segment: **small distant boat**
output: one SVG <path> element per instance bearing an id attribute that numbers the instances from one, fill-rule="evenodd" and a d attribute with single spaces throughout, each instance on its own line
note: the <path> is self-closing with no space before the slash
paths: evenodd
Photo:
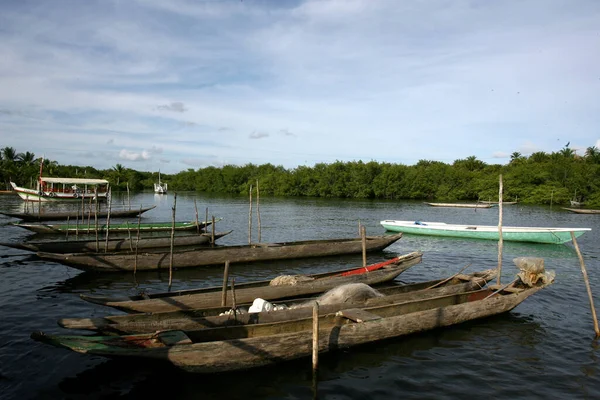
<path id="1" fill-rule="evenodd" d="M 154 192 L 157 194 L 167 194 L 168 184 L 166 183 L 162 183 L 160 177 L 160 172 L 159 170 L 158 177 L 158 183 L 154 183 Z"/>
<path id="2" fill-rule="evenodd" d="M 379 223 L 388 231 L 422 235 L 453 237 L 478 239 L 499 240 L 498 226 L 470 225 L 459 225 L 434 222 L 384 220 Z M 544 243 L 550 243 L 555 244 L 568 242 L 572 240 L 570 232 L 573 232 L 577 238 L 592 228 L 557 228 L 535 227 L 517 227 L 505 226 L 501 228 L 503 240 L 510 241 Z"/>
<path id="3" fill-rule="evenodd" d="M 576 213 L 583 214 L 600 214 L 600 210 L 590 209 L 582 209 L 576 208 L 578 209 L 570 208 L 564 208 L 563 206 L 563 209 Z"/>
<path id="4" fill-rule="evenodd" d="M 426 202 L 425 204 L 436 207 L 448 207 L 469 208 L 491 208 L 493 204 L 477 203 L 436 203 Z"/>
<path id="5" fill-rule="evenodd" d="M 497 201 L 480 201 L 480 203 L 493 205 L 497 205 L 500 203 Z M 516 201 L 503 201 L 502 204 L 505 205 L 513 205 L 519 203 Z"/>
<path id="6" fill-rule="evenodd" d="M 570 200 L 570 205 L 573 207 L 580 207 L 585 204 L 582 202 L 577 201 L 573 200 Z"/>
<path id="7" fill-rule="evenodd" d="M 108 228 L 110 232 L 137 232 L 139 226 L 140 232 L 153 232 L 170 231 L 173 229 L 176 231 L 181 231 L 201 229 L 211 224 L 211 221 L 205 222 L 193 222 L 175 222 L 175 225 L 171 222 L 131 223 L 110 224 Z M 88 233 L 95 233 L 96 229 L 93 223 L 90 225 L 84 223 L 78 224 L 74 222 L 69 224 L 32 224 L 16 223 L 12 225 L 24 228 L 37 233 L 48 234 L 66 233 L 66 232 L 83 234 Z M 98 226 L 98 232 L 105 232 L 108 226 L 104 224 Z"/>
<path id="8" fill-rule="evenodd" d="M 27 213 L 15 212 L 8 212 L 0 211 L 1 214 L 30 222 L 43 221 L 57 221 L 70 219 L 74 221 L 78 218 L 82 218 L 82 214 L 78 211 L 60 212 L 31 212 Z M 120 218 L 135 217 L 147 211 L 154 209 L 157 206 L 145 207 L 147 208 L 124 210 L 111 210 L 110 214 L 111 218 Z M 96 213 L 92 212 L 84 212 L 84 216 L 87 218 L 88 214 L 94 217 L 95 214 L 99 218 L 106 218 L 108 215 L 108 211 L 100 211 Z"/>
<path id="9" fill-rule="evenodd" d="M 17 186 L 14 182 L 10 182 L 14 192 L 18 194 L 20 198 L 26 201 L 39 202 L 63 202 L 67 201 L 72 202 L 77 201 L 81 202 L 90 199 L 102 201 L 107 199 L 109 192 L 109 181 L 102 179 L 72 178 L 65 178 L 43 177 L 39 176 L 36 190 Z"/>

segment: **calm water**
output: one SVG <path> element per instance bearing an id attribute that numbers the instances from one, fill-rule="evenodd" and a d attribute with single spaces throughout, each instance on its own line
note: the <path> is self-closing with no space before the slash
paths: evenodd
<path id="1" fill-rule="evenodd" d="M 572 245 L 544 245 L 505 243 L 503 279 L 507 283 L 516 272 L 511 260 L 519 255 L 545 257 L 546 268 L 556 270 L 556 284 L 533 296 L 507 315 L 348 350 L 320 357 L 318 397 L 323 399 L 458 398 L 600 398 L 599 342 L 595 341 L 591 313 L 577 255 Z M 168 274 L 95 275 L 38 259 L 21 251 L 0 246 L 0 399 L 55 398 L 94 399 L 167 395 L 179 399 L 311 399 L 310 359 L 258 370 L 209 376 L 185 374 L 168 367 L 111 360 L 77 354 L 31 341 L 28 335 L 37 329 L 56 334 L 72 333 L 57 326 L 56 320 L 63 317 L 97 317 L 119 312 L 79 300 L 79 293 L 117 295 L 167 290 Z M 367 227 L 367 234 L 383 234 L 379 220 L 394 219 L 497 225 L 498 209 L 458 209 L 430 207 L 418 202 L 353 201 L 261 198 L 262 241 L 275 241 L 357 236 L 359 220 Z M 424 261 L 399 277 L 404 282 L 448 276 L 470 263 L 470 272 L 493 267 L 498 263 L 496 242 L 406 236 L 382 253 L 368 256 L 368 263 L 415 250 L 424 251 Z M 595 295 L 600 296 L 599 240 L 600 236 L 600 215 L 576 215 L 560 209 L 514 205 L 504 207 L 504 225 L 575 227 L 594 228 L 578 239 Z M 177 220 L 195 220 L 195 200 L 202 220 L 208 206 L 209 216 L 223 217 L 216 230 L 234 230 L 220 244 L 243 244 L 248 242 L 248 200 L 180 194 L 177 199 Z M 231 266 L 236 282 L 272 277 L 281 273 L 312 273 L 361 264 L 361 255 L 341 258 Z M 174 272 L 173 289 L 220 284 L 223 276 L 219 267 Z M 157 208 L 145 214 L 142 221 L 170 221 L 174 196 L 157 197 L 152 194 L 137 194 L 130 199 L 133 208 L 157 203 Z M 28 231 L 7 224 L 16 220 L 0 216 L 0 241 L 19 241 L 32 237 Z M 16 196 L 0 196 L 0 210 L 23 211 L 23 203 Z M 256 215 L 253 222 L 253 240 L 258 239 Z M 116 204 L 128 203 L 123 196 L 116 195 Z"/>

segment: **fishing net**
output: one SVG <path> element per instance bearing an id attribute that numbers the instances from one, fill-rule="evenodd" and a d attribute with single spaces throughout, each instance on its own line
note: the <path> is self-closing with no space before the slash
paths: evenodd
<path id="1" fill-rule="evenodd" d="M 314 278 L 303 275 L 281 275 L 271 280 L 269 284 L 271 286 L 279 286 L 286 285 L 293 286 L 299 283 L 306 282 L 314 280 Z"/>
<path id="2" fill-rule="evenodd" d="M 543 284 L 551 283 L 555 277 L 555 271 L 545 271 L 544 262 L 544 258 L 528 257 L 519 257 L 512 260 L 520 271 L 517 275 L 525 285 L 533 286 L 540 282 Z"/>

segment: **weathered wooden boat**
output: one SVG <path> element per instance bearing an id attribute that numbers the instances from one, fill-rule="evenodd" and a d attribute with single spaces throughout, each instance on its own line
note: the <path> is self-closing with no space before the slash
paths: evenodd
<path id="1" fill-rule="evenodd" d="M 308 316 L 305 311 L 292 311 L 315 301 L 315 297 L 303 297 L 292 299 L 287 299 L 282 301 L 292 314 L 276 311 L 252 313 L 248 314 L 249 303 L 237 304 L 237 310 L 244 310 L 233 319 L 230 307 L 217 306 L 199 309 L 149 313 L 107 316 L 99 318 L 64 318 L 58 321 L 59 326 L 70 329 L 88 330 L 106 334 L 130 334 L 154 332 L 167 328 L 171 330 L 196 330 L 211 327 L 236 325 L 238 320 L 246 324 L 283 321 L 283 320 Z M 320 307 L 319 312 L 323 314 L 349 308 L 371 306 L 419 300 L 480 289 L 496 276 L 496 270 L 489 270 L 467 274 L 457 274 L 448 278 L 403 285 L 396 284 L 380 287 L 375 289 L 385 297 L 360 298 L 340 304 L 335 304 Z"/>
<path id="2" fill-rule="evenodd" d="M 584 214 L 600 214 L 600 210 L 592 209 L 582 209 L 566 208 L 562 208 L 564 209 L 575 213 Z"/>
<path id="3" fill-rule="evenodd" d="M 57 221 L 70 219 L 74 224 L 77 218 L 82 218 L 82 214 L 80 211 L 48 212 L 29 212 L 8 212 L 0 211 L 0 214 L 20 219 L 28 222 L 51 221 Z M 135 217 L 155 208 L 156 205 L 153 206 L 139 209 L 119 210 L 110 210 L 110 218 L 122 218 Z M 93 219 L 95 215 L 99 218 L 105 218 L 109 215 L 107 210 L 97 211 L 97 213 L 91 212 L 91 218 Z M 88 218 L 88 212 L 83 212 L 86 222 Z M 81 222 L 80 224 L 87 227 L 87 223 Z"/>
<path id="4" fill-rule="evenodd" d="M 468 208 L 491 208 L 493 204 L 475 203 L 436 203 L 426 202 L 425 204 L 436 207 L 447 207 Z"/>
<path id="5" fill-rule="evenodd" d="M 157 194 L 167 194 L 168 186 L 168 184 L 163 182 L 161 182 L 160 175 L 160 170 L 158 173 L 158 183 L 154 183 L 154 192 Z"/>
<path id="6" fill-rule="evenodd" d="M 251 324 L 241 324 L 228 327 L 208 328 L 188 331 L 170 330 L 136 335 L 116 336 L 53 336 L 38 332 L 32 333 L 31 339 L 77 352 L 108 357 L 159 360 L 190 372 L 211 373 L 247 369 L 310 356 L 312 352 L 313 322 L 311 317 L 279 322 Z M 360 308 L 351 308 L 319 316 L 318 351 L 325 352 L 458 324 L 507 312 L 549 284 L 537 284 L 531 287 L 515 283 L 506 287 L 492 286 L 475 291 L 412 301 Z"/>
<path id="7" fill-rule="evenodd" d="M 193 221 L 189 222 L 175 222 L 174 227 L 172 222 L 165 222 L 131 223 L 126 223 L 112 224 L 108 225 L 104 224 L 98 226 L 98 232 L 105 232 L 108 227 L 109 232 L 132 232 L 134 235 L 138 230 L 138 226 L 140 232 L 168 232 L 173 229 L 176 231 L 188 231 L 201 229 L 211 224 L 212 221 L 205 222 L 203 221 L 198 222 Z M 78 224 L 76 220 L 72 223 L 66 224 L 38 224 L 16 223 L 12 225 L 24 228 L 37 233 L 48 234 L 64 234 L 67 232 L 75 234 L 95 233 L 96 229 L 93 222 L 89 225 L 86 223 Z"/>
<path id="8" fill-rule="evenodd" d="M 472 225 L 460 225 L 435 222 L 384 220 L 380 222 L 383 227 L 389 231 L 421 235 L 453 237 L 476 239 L 499 240 L 498 226 Z M 574 232 L 575 236 L 579 237 L 592 228 L 561 228 L 539 227 L 520 227 L 502 226 L 502 233 L 503 240 L 510 241 L 545 243 L 557 244 L 571 241 L 571 232 Z"/>
<path id="9" fill-rule="evenodd" d="M 328 290 L 336 286 L 347 283 L 360 282 L 372 285 L 390 281 L 409 268 L 421 262 L 423 253 L 417 252 L 412 252 L 387 261 L 363 267 L 304 276 L 294 285 L 271 285 L 271 280 L 235 284 L 236 303 L 250 302 L 259 297 L 265 300 L 272 300 L 310 295 Z M 183 309 L 197 309 L 217 306 L 221 303 L 222 287 L 209 287 L 151 294 L 132 296 L 120 299 L 83 295 L 79 296 L 86 301 L 111 307 L 131 313 L 142 312 L 154 312 L 177 311 Z"/>
<path id="10" fill-rule="evenodd" d="M 226 246 L 178 252 L 173 255 L 172 266 L 176 268 L 183 268 L 216 265 L 223 265 L 227 260 L 231 263 L 246 263 L 262 261 L 329 256 L 360 253 L 362 249 L 361 237 L 340 239 L 315 240 L 274 243 L 261 243 L 249 245 Z M 133 271 L 135 264 L 138 271 L 143 270 L 151 270 L 168 269 L 171 262 L 170 253 L 127 253 L 89 254 L 75 253 L 61 254 L 38 252 L 38 256 L 43 259 L 59 262 L 79 269 L 110 272 L 125 271 Z M 366 238 L 366 252 L 382 250 L 401 238 L 401 234 L 395 235 L 371 236 Z"/>
<path id="11" fill-rule="evenodd" d="M 170 251 L 171 241 L 171 237 L 150 237 L 137 239 L 134 232 L 132 238 L 110 239 L 107 242 L 104 238 L 97 240 L 72 240 L 50 241 L 33 241 L 21 243 L 16 243 L 0 242 L 0 246 L 10 247 L 35 252 L 68 253 L 75 253 L 116 252 L 128 251 L 132 252 L 136 249 L 145 251 L 160 252 Z M 195 248 L 195 247 L 210 244 L 212 240 L 212 234 L 206 233 L 201 234 L 181 235 L 174 236 L 173 241 L 173 245 L 176 250 Z M 216 232 L 214 236 L 216 240 L 232 232 L 231 230 L 224 232 Z"/>

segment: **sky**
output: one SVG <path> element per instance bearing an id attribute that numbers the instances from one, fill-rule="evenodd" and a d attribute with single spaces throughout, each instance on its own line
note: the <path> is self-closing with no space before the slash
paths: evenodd
<path id="1" fill-rule="evenodd" d="M 472 156 L 489 164 L 506 164 L 512 153 L 556 152 L 568 145 L 582 155 L 588 147 L 600 145 L 600 2 L 596 0 L 510 0 L 506 1 L 462 0 L 95 0 L 5 0 L 0 3 L 0 147 L 11 146 L 18 152 L 29 151 L 64 164 L 110 169 L 117 164 L 137 170 L 170 173 L 213 166 L 272 163 L 290 169 L 305 165 L 362 160 L 412 165 L 423 159 L 449 163 Z"/>

